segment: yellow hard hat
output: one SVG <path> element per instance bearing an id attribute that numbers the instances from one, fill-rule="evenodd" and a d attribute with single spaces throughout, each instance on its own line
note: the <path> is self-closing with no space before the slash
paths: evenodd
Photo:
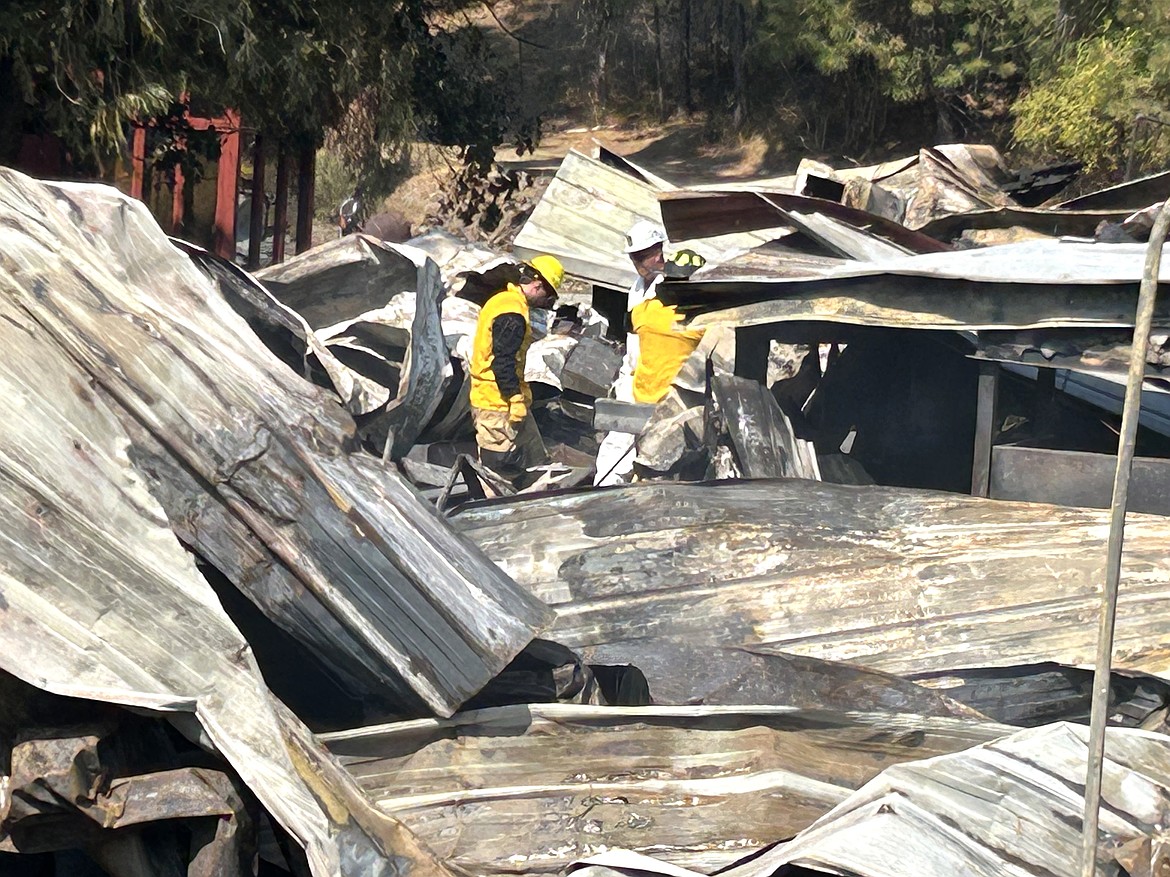
<path id="1" fill-rule="evenodd" d="M 558 293 L 564 278 L 564 267 L 558 259 L 550 255 L 539 255 L 531 259 L 528 263 L 541 277 L 554 293 Z"/>

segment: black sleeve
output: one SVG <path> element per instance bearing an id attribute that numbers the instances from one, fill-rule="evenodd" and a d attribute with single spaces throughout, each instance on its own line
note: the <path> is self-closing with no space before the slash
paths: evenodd
<path id="1" fill-rule="evenodd" d="M 492 350 L 493 356 L 492 369 L 501 396 L 506 400 L 512 396 L 521 392 L 517 366 L 517 356 L 523 343 L 526 327 L 525 319 L 518 313 L 507 313 L 499 316 L 492 322 Z"/>

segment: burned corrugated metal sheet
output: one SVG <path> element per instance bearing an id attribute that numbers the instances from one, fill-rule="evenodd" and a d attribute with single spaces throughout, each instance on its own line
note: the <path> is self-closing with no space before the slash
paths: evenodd
<path id="1" fill-rule="evenodd" d="M 542 253 L 552 254 L 562 261 L 568 273 L 587 281 L 616 289 L 627 289 L 637 277 L 632 265 L 624 250 L 626 233 L 637 220 L 663 221 L 657 199 L 660 190 L 649 183 L 574 150 L 566 155 L 556 175 L 514 241 L 514 251 L 520 257 L 529 258 Z M 762 244 L 782 232 L 755 231 L 745 234 L 726 234 L 726 229 L 701 241 L 672 237 L 671 246 L 692 246 L 703 254 L 709 263 L 717 264 L 730 256 Z"/>
<path id="2" fill-rule="evenodd" d="M 736 469 L 746 478 L 766 478 L 789 477 L 820 480 L 814 450 L 795 436 L 791 422 L 770 391 L 759 382 L 751 379 L 720 375 L 712 378 L 710 396 L 716 403 L 735 458 Z"/>
<path id="3" fill-rule="evenodd" d="M 370 458 L 348 454 L 354 425 L 324 392 L 303 381 L 269 353 L 216 292 L 210 281 L 169 245 L 141 205 L 103 186 L 45 185 L 6 171 L 0 187 L 4 284 L 12 307 L 20 310 L 8 327 L 35 326 L 38 332 L 15 336 L 28 347 L 23 361 L 12 360 L 9 397 L 29 400 L 27 417 L 9 418 L 0 438 L 21 461 L 41 435 L 53 442 L 56 428 L 72 434 L 97 398 L 112 416 L 147 431 L 220 509 L 243 524 L 262 564 L 278 561 L 302 587 L 294 593 L 270 595 L 274 604 L 316 600 L 341 623 L 352 648 L 367 655 L 367 667 L 413 708 L 449 713 L 491 679 L 549 619 L 548 610 L 516 588 L 464 540 L 460 539 L 395 475 Z M 99 450 L 64 449 L 63 462 L 116 453 L 120 466 L 133 454 L 123 426 L 109 426 Z M 61 387 L 32 390 L 51 378 L 37 361 L 67 351 L 71 366 L 60 371 Z M 195 550 L 220 537 L 195 529 Z M 245 591 L 258 581 L 245 569 L 235 583 Z M 78 402 L 68 418 L 61 414 L 62 394 Z M 69 477 L 69 464 L 42 477 Z M 119 478 L 140 479 L 128 468 Z"/>
<path id="4" fill-rule="evenodd" d="M 1111 505 L 1116 464 L 1116 455 L 1080 451 L 999 445 L 992 447 L 989 493 L 992 498 L 1104 509 Z M 1170 516 L 1170 460 L 1154 457 L 1134 457 L 1126 507 L 1132 511 Z"/>
<path id="5" fill-rule="evenodd" d="M 396 816 L 456 869 L 475 874 L 556 873 L 572 860 L 617 845 L 641 850 L 702 870 L 714 869 L 806 826 L 887 765 L 956 751 L 1006 733 L 1003 726 L 967 719 L 885 714 L 843 713 L 764 706 L 600 707 L 550 704 L 498 708 L 459 714 L 444 722 L 427 720 L 328 734 L 322 738 L 382 811 Z"/>
<path id="6" fill-rule="evenodd" d="M 384 306 L 398 293 L 406 291 L 415 292 L 420 286 L 420 272 L 425 270 L 426 254 L 404 244 L 391 244 L 362 234 L 353 234 L 322 244 L 286 261 L 257 271 L 256 276 L 277 299 L 299 313 L 315 329 L 336 324 Z"/>
<path id="7" fill-rule="evenodd" d="M 558 610 L 552 636 L 572 649 L 660 635 L 724 647 L 742 644 L 766 650 L 849 662 L 901 675 L 959 668 L 997 667 L 1050 661 L 1075 666 L 1092 665 L 1096 640 L 1095 610 L 1108 521 L 1104 512 L 994 501 L 944 493 L 880 487 L 857 488 L 795 479 L 733 483 L 654 483 L 577 495 L 527 499 L 464 509 L 451 519 L 519 582 Z M 1116 667 L 1170 678 L 1170 558 L 1165 549 L 1170 531 L 1166 518 L 1133 515 L 1127 525 L 1125 563 L 1117 625 Z"/>
<path id="8" fill-rule="evenodd" d="M 557 256 L 570 274 L 612 288 L 625 289 L 637 276 L 624 252 L 625 234 L 638 219 L 659 220 L 656 187 L 576 151 L 569 151 L 529 219 L 513 241 L 514 251 L 524 259 L 545 253 Z"/>
<path id="9" fill-rule="evenodd" d="M 1026 731 L 965 751 L 918 763 L 894 765 L 794 839 L 721 872 L 726 877 L 772 877 L 799 868 L 800 873 L 852 874 L 861 877 L 934 877 L 939 874 L 1076 876 L 1082 874 L 1080 856 L 1088 729 L 1067 723 Z M 1111 728 L 1107 734 L 1095 873 L 1104 877 L 1121 873 L 1137 877 L 1154 877 L 1165 870 L 1167 862 L 1162 826 L 1170 781 L 1170 737 L 1136 730 Z M 636 873 L 686 877 L 674 863 L 656 861 L 626 852 L 614 852 L 591 858 L 577 873 L 581 877 Z"/>
<path id="10" fill-rule="evenodd" d="M 754 276 L 663 283 L 660 294 L 689 313 L 698 313 L 695 326 L 725 323 L 741 326 L 795 320 L 813 320 L 897 327 L 952 329 L 1022 328 L 1060 326 L 1132 326 L 1145 249 L 1141 244 L 1093 244 L 1053 241 L 1031 241 L 985 249 L 921 255 L 875 263 L 848 263 L 813 278 Z M 1170 296 L 1159 296 L 1156 321 L 1170 321 Z M 1161 283 L 1170 282 L 1170 269 L 1162 268 Z"/>
<path id="11" fill-rule="evenodd" d="M 644 167 L 636 163 L 628 157 L 615 152 L 600 142 L 595 140 L 598 145 L 597 154 L 598 161 L 622 171 L 662 191 L 677 188 L 674 184 Z"/>
<path id="12" fill-rule="evenodd" d="M 333 355 L 300 314 L 283 304 L 252 276 L 237 266 L 188 242 L 171 238 L 171 243 L 190 257 L 193 262 L 213 280 L 226 300 L 264 342 L 265 346 L 295 371 L 334 389 L 349 412 L 355 415 L 365 414 L 385 404 L 391 394 L 387 388 L 349 368 Z M 312 366 L 315 362 L 324 373 L 325 381 L 317 377 Z"/>
<path id="13" fill-rule="evenodd" d="M 1170 171 L 1165 171 L 1128 181 L 1061 202 L 1057 207 L 1063 210 L 1099 210 L 1132 212 L 1165 199 L 1170 193 Z"/>
<path id="14" fill-rule="evenodd" d="M 297 719 L 267 692 L 248 646 L 168 527 L 165 515 L 127 460 L 128 439 L 111 392 L 157 429 L 167 402 L 179 404 L 183 371 L 194 366 L 171 348 L 197 337 L 195 311 L 183 309 L 183 283 L 211 292 L 205 278 L 167 244 L 143 206 L 105 187 L 44 185 L 4 170 L 0 174 L 0 312 L 0 337 L 7 355 L 0 373 L 0 392 L 11 407 L 0 433 L 0 528 L 5 544 L 0 584 L 0 667 L 31 684 L 59 694 L 150 709 L 194 712 L 210 738 L 279 822 L 305 846 L 316 876 L 397 872 L 413 863 L 424 872 L 444 872 L 401 826 L 378 814 Z M 212 293 L 198 304 L 212 337 L 241 333 L 242 322 Z M 153 314 L 146 303 L 126 298 L 127 289 L 148 275 L 163 293 Z M 144 379 L 144 366 L 167 371 L 171 388 Z M 135 259 L 113 258 L 112 249 L 132 245 Z M 182 406 L 200 406 L 208 400 L 186 396 Z M 112 368 L 127 382 L 115 387 Z M 105 237 L 116 228 L 121 240 Z"/>
<path id="15" fill-rule="evenodd" d="M 644 684 L 649 702 L 658 705 L 781 705 L 803 709 L 845 713 L 889 712 L 926 716 L 985 717 L 947 695 L 896 676 L 843 663 L 789 655 L 756 653 L 749 647 L 706 646 L 664 637 L 646 638 L 582 648 L 581 657 L 599 677 L 605 670 L 632 669 Z"/>
<path id="16" fill-rule="evenodd" d="M 1043 330 L 1006 331 L 985 330 L 971 335 L 975 345 L 972 358 L 1055 368 L 1073 369 L 1080 372 L 1103 373 L 1124 376 L 1128 370 L 1133 332 L 1124 330 L 1102 330 L 1088 331 L 1072 328 L 1056 328 Z M 1164 377 L 1170 374 L 1170 326 L 1153 328 L 1147 352 L 1146 374 L 1150 377 Z"/>
<path id="17" fill-rule="evenodd" d="M 844 224 L 889 240 L 908 253 L 928 253 L 949 251 L 948 246 L 926 235 L 908 229 L 893 220 L 827 200 L 783 192 L 684 190 L 661 193 L 659 201 L 664 224 L 670 238 L 699 238 L 735 232 L 747 232 L 785 225 L 789 221 L 783 212 L 788 211 L 803 214 L 818 213 Z"/>
<path id="18" fill-rule="evenodd" d="M 454 377 L 441 319 L 441 310 L 444 291 L 437 265 L 428 258 L 419 273 L 419 291 L 396 294 L 385 306 L 337 324 L 319 329 L 317 333 L 333 355 L 371 383 L 386 390 L 384 404 L 372 416 L 361 420 L 361 434 L 381 448 L 389 441 L 389 459 L 398 460 L 412 447 L 438 410 L 448 384 Z"/>
<path id="19" fill-rule="evenodd" d="M 1035 208 L 1006 206 L 944 215 L 931 220 L 920 227 L 919 232 L 942 241 L 950 241 L 958 238 L 967 230 L 1005 229 L 1019 227 L 1055 238 L 1066 236 L 1092 238 L 1097 227 L 1103 221 L 1119 221 L 1129 214 L 1130 210 Z"/>

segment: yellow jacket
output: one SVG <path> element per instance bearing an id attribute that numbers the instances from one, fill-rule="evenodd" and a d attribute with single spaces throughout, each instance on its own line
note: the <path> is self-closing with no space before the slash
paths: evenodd
<path id="1" fill-rule="evenodd" d="M 507 411 L 509 407 L 506 399 L 501 395 L 493 368 L 494 355 L 493 350 L 492 326 L 497 317 L 506 314 L 518 314 L 524 319 L 524 337 L 515 361 L 520 390 L 526 403 L 530 405 L 532 400 L 531 390 L 524 378 L 524 365 L 527 352 L 532 340 L 528 301 L 519 287 L 509 283 L 506 288 L 492 296 L 482 308 L 477 323 L 470 368 L 471 374 L 470 403 L 473 407 L 486 410 Z"/>
<path id="2" fill-rule="evenodd" d="M 675 330 L 675 323 L 682 321 L 674 306 L 667 306 L 656 298 L 650 298 L 637 305 L 631 312 L 632 326 L 638 337 L 639 351 L 633 377 L 633 395 L 637 402 L 656 403 L 664 397 L 682 365 L 695 349 L 703 335 L 703 330 Z"/>

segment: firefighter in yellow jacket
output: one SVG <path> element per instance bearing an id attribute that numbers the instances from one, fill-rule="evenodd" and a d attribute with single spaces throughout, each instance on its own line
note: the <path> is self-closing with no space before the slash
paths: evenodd
<path id="1" fill-rule="evenodd" d="M 486 302 L 480 312 L 472 351 L 470 401 L 481 462 L 503 476 L 514 479 L 528 467 L 546 462 L 544 445 L 531 413 L 532 393 L 524 377 L 525 358 L 532 339 L 529 307 L 552 307 L 564 277 L 564 268 L 554 256 L 540 255 L 519 267 L 519 285 L 510 283 Z"/>
<path id="2" fill-rule="evenodd" d="M 703 331 L 685 329 L 675 307 L 663 303 L 657 296 L 657 286 L 664 276 L 684 278 L 704 263 L 702 257 L 690 250 L 678 251 L 668 263 L 664 255 L 665 233 L 657 224 L 641 219 L 628 231 L 626 251 L 638 276 L 628 293 L 627 305 L 629 324 L 626 355 L 614 387 L 615 399 L 628 402 L 658 403 L 668 392 L 682 365 L 699 344 Z M 594 484 L 600 486 L 620 483 L 629 479 L 634 466 L 635 435 L 612 431 L 605 436 L 599 448 Z"/>

